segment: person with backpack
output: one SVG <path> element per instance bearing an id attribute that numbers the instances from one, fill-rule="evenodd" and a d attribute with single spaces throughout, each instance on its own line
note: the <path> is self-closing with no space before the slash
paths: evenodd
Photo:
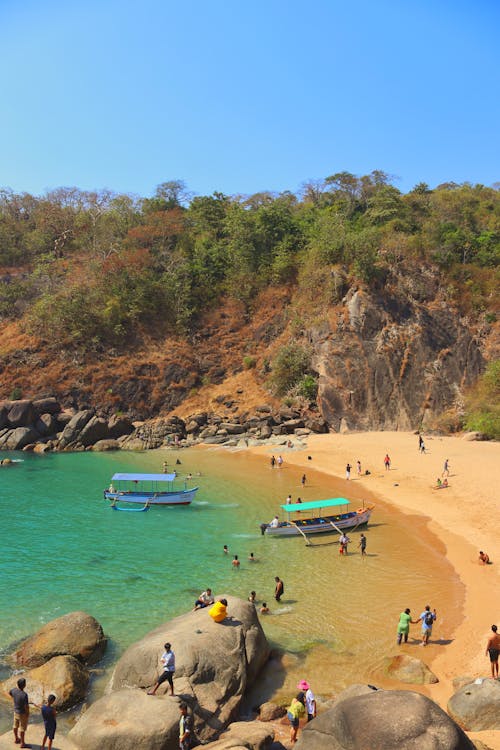
<path id="1" fill-rule="evenodd" d="M 426 605 L 425 609 L 420 616 L 418 620 L 422 622 L 422 644 L 420 645 L 426 646 L 432 633 L 432 628 L 435 621 L 437 617 L 436 609 L 435 608 L 431 611 L 430 605 Z"/>

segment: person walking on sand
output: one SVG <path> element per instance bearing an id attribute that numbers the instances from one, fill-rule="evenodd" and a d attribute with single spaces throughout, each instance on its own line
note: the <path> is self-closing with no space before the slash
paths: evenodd
<path id="1" fill-rule="evenodd" d="M 279 455 L 277 461 L 278 468 L 281 468 L 283 464 L 283 459 L 281 455 Z"/>
<path id="2" fill-rule="evenodd" d="M 306 483 L 306 476 L 307 475 L 303 474 L 301 480 L 302 487 L 304 487 Z"/>
<path id="3" fill-rule="evenodd" d="M 13 731 L 15 739 L 15 744 L 19 744 L 21 748 L 26 748 L 31 747 L 25 743 L 25 734 L 27 729 L 29 718 L 29 701 L 27 693 L 25 692 L 26 682 L 24 678 L 17 679 L 17 687 L 12 688 L 9 693 L 13 700 L 14 710 L 14 716 Z"/>
<path id="4" fill-rule="evenodd" d="M 388 471 L 390 470 L 391 462 L 391 460 L 387 452 L 384 459 L 385 470 Z"/>
<path id="5" fill-rule="evenodd" d="M 276 460 L 274 455 L 272 455 L 270 461 L 271 468 L 274 468 L 276 463 Z"/>
<path id="6" fill-rule="evenodd" d="M 491 666 L 492 679 L 498 679 L 499 673 L 499 669 L 498 660 L 500 652 L 500 637 L 497 633 L 497 625 L 491 625 L 492 634 L 488 640 L 486 648 L 486 654 L 489 654 Z"/>
<path id="7" fill-rule="evenodd" d="M 349 462 L 348 464 L 347 462 L 346 469 L 346 480 L 349 480 L 350 478 L 350 474 L 352 467 Z"/>
<path id="8" fill-rule="evenodd" d="M 406 608 L 400 615 L 397 631 L 397 644 L 400 645 L 403 639 L 406 644 L 408 640 L 409 630 L 410 624 L 416 624 L 420 621 L 415 619 L 415 621 L 411 619 L 410 609 Z"/>
<path id="9" fill-rule="evenodd" d="M 450 469 L 449 460 L 450 459 L 446 458 L 444 463 L 443 468 L 442 476 L 444 479 L 444 477 L 448 478 L 450 473 L 449 470 Z"/>
<path id="10" fill-rule="evenodd" d="M 422 641 L 421 645 L 424 646 L 428 645 L 429 639 L 432 634 L 432 628 L 435 621 L 437 617 L 436 609 L 434 608 L 431 613 L 430 605 L 426 605 L 425 609 L 420 616 L 418 620 L 422 622 Z"/>
<path id="11" fill-rule="evenodd" d="M 52 750 L 52 743 L 54 739 L 57 726 L 56 717 L 56 710 L 53 705 L 56 699 L 56 695 L 50 694 L 47 698 L 47 702 L 41 706 L 41 713 L 44 724 L 45 732 L 41 747 L 43 750 L 48 739 L 47 750 Z"/>
<path id="12" fill-rule="evenodd" d="M 173 678 L 175 671 L 175 655 L 171 648 L 171 643 L 165 643 L 165 651 L 161 657 L 161 661 L 163 665 L 163 674 L 158 679 L 152 690 L 147 693 L 149 695 L 155 695 L 158 688 L 163 682 L 168 681 L 170 688 L 170 694 L 174 696 L 173 687 Z"/>
<path id="13" fill-rule="evenodd" d="M 366 555 L 366 544 L 367 542 L 366 537 L 363 532 L 362 534 L 361 532 L 360 539 L 358 546 L 359 547 L 361 551 L 361 555 L 364 556 Z"/>
<path id="14" fill-rule="evenodd" d="M 275 578 L 275 590 L 274 597 L 277 602 L 280 602 L 281 598 L 284 593 L 284 584 L 282 580 L 277 576 Z"/>
<path id="15" fill-rule="evenodd" d="M 421 453 L 425 453 L 425 444 L 422 435 L 419 435 L 419 452 Z"/>
<path id="16" fill-rule="evenodd" d="M 362 470 L 361 461 L 358 459 L 356 463 L 357 465 L 357 471 L 358 477 L 361 477 L 362 474 Z"/>
<path id="17" fill-rule="evenodd" d="M 311 721 L 312 719 L 316 717 L 316 704 L 315 697 L 310 687 L 309 683 L 305 680 L 301 680 L 297 686 L 299 690 L 305 693 L 305 705 L 307 716 L 307 722 Z"/>

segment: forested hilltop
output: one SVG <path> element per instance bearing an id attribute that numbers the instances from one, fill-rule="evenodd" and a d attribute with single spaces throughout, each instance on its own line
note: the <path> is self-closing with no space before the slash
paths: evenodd
<path id="1" fill-rule="evenodd" d="M 185 416 L 196 410 L 230 402 L 233 412 L 268 402 L 318 414 L 331 429 L 404 428 L 476 429 L 500 437 L 498 339 L 498 268 L 500 260 L 500 191 L 493 186 L 447 183 L 432 189 L 423 182 L 404 195 L 382 171 L 360 177 L 344 172 L 304 185 L 301 194 L 264 192 L 249 196 L 191 196 L 180 181 L 165 182 L 148 198 L 63 187 L 40 196 L 0 190 L 0 312 L 3 322 L 0 371 L 0 395 L 7 400 L 55 394 L 66 406 L 95 408 L 104 414 L 123 412 L 139 420 L 174 413 Z"/>

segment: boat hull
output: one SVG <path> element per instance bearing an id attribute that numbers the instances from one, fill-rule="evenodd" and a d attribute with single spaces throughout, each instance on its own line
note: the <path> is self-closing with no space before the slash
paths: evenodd
<path id="1" fill-rule="evenodd" d="M 199 487 L 189 489 L 169 492 L 153 492 L 141 491 L 133 492 L 119 491 L 111 492 L 107 490 L 104 493 L 105 499 L 122 503 L 144 504 L 165 506 L 178 505 L 189 505 L 194 498 Z"/>
<path id="2" fill-rule="evenodd" d="M 306 535 L 312 535 L 334 533 L 338 531 L 330 524 L 331 520 L 339 530 L 345 531 L 364 526 L 369 522 L 372 511 L 372 508 L 368 508 L 361 511 L 342 514 L 335 516 L 326 516 L 320 519 L 298 519 L 293 523 L 287 522 L 283 522 L 277 527 L 265 526 L 264 531 L 265 535 L 280 537 L 302 536 L 301 532 Z"/>

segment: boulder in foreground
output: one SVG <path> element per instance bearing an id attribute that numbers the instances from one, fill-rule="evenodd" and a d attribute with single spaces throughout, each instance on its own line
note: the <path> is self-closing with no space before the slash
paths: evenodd
<path id="1" fill-rule="evenodd" d="M 107 640 L 101 626 L 95 618 L 85 612 L 77 611 L 65 615 L 49 622 L 33 635 L 21 643 L 17 649 L 8 660 L 16 666 L 22 666 L 30 668 L 38 667 L 56 656 L 67 655 L 73 656 L 84 663 L 94 664 L 99 661 L 105 652 Z"/>
<path id="2" fill-rule="evenodd" d="M 36 704 L 40 705 L 50 693 L 55 694 L 57 699 L 56 706 L 57 710 L 65 710 L 84 700 L 89 682 L 89 674 L 87 670 L 78 660 L 71 656 L 56 656 L 41 666 L 29 671 L 23 675 L 27 681 L 27 691 L 31 700 Z M 15 675 L 2 684 L 3 691 L 8 695 L 10 689 L 16 686 L 19 675 Z"/>
<path id="3" fill-rule="evenodd" d="M 344 700 L 306 725 L 295 747 L 299 750 L 474 750 L 474 746 L 461 729 L 439 706 L 425 696 L 409 691 L 389 691 L 381 690 Z"/>
<path id="4" fill-rule="evenodd" d="M 456 692 L 449 700 L 447 708 L 449 713 L 458 724 L 468 731 L 500 730 L 500 682 L 487 677 L 480 682 L 469 683 Z"/>

